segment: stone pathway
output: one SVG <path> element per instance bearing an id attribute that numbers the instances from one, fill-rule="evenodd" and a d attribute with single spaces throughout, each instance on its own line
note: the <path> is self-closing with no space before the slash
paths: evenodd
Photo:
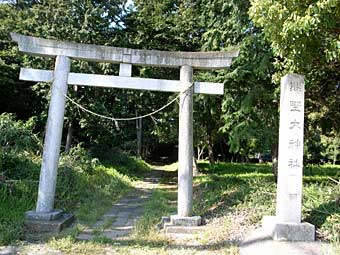
<path id="1" fill-rule="evenodd" d="M 77 238 L 79 240 L 91 240 L 96 237 L 105 237 L 111 239 L 123 239 L 133 232 L 137 221 L 142 216 L 145 205 L 152 194 L 153 191 L 157 186 L 163 172 L 160 170 L 152 170 L 134 190 L 133 190 L 114 204 L 112 208 L 106 213 L 94 224 L 90 227 L 84 230 Z"/>

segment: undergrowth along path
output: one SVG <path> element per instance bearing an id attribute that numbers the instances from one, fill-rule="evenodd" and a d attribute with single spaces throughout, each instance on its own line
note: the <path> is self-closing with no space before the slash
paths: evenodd
<path id="1" fill-rule="evenodd" d="M 80 233 L 77 238 L 79 240 L 92 240 L 101 238 L 105 238 L 113 240 L 124 239 L 132 233 L 136 225 L 137 220 L 143 215 L 145 206 L 158 184 L 164 171 L 155 169 L 145 175 L 142 181 L 138 182 L 135 188 L 122 198 L 115 203 L 110 210 L 105 213 L 97 222 Z"/>

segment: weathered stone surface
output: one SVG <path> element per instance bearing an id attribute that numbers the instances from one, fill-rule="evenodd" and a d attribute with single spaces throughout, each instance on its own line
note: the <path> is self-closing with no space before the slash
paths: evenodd
<path id="1" fill-rule="evenodd" d="M 25 228 L 28 233 L 32 234 L 37 233 L 37 234 L 50 232 L 57 233 L 69 226 L 73 223 L 74 219 L 74 215 L 70 214 L 63 214 L 62 216 L 57 219 L 48 221 L 40 220 L 38 220 L 26 219 L 25 224 Z"/>
<path id="2" fill-rule="evenodd" d="M 115 239 L 126 236 L 132 233 L 133 229 L 134 228 L 129 228 L 127 229 L 116 229 L 106 230 L 101 233 L 101 235 L 109 239 Z"/>
<path id="3" fill-rule="evenodd" d="M 78 235 L 77 240 L 91 240 L 96 237 L 99 236 L 105 237 L 111 239 L 121 239 L 128 238 L 128 235 L 132 233 L 135 227 L 136 223 L 139 218 L 143 213 L 145 204 L 152 194 L 152 189 L 156 187 L 158 182 L 161 175 L 161 171 L 153 171 L 151 174 L 155 176 L 145 177 L 141 185 L 142 188 L 135 189 L 115 203 L 111 209 L 106 213 L 94 224 L 88 228 Z M 110 223 L 109 225 L 106 223 Z"/>
<path id="4" fill-rule="evenodd" d="M 155 227 L 157 230 L 161 230 L 165 229 L 165 227 L 168 223 L 169 225 L 171 220 L 170 217 L 171 216 L 162 216 L 161 220 L 158 224 L 157 223 Z"/>
<path id="5" fill-rule="evenodd" d="M 289 74 L 281 78 L 280 116 L 279 143 L 278 181 L 277 190 L 276 216 L 268 217 L 264 217 L 263 222 L 263 228 L 272 236 L 274 240 L 283 241 L 314 241 L 315 237 L 315 227 L 308 223 L 301 223 L 302 191 L 303 159 L 303 149 L 304 111 L 304 94 L 305 88 L 303 75 Z"/>
<path id="6" fill-rule="evenodd" d="M 185 217 L 177 215 L 174 215 L 170 216 L 171 220 L 171 224 L 175 226 L 197 226 L 201 225 L 201 218 L 202 217 L 198 216 Z"/>
<path id="7" fill-rule="evenodd" d="M 8 246 L 6 247 L 1 248 L 0 246 L 0 255 L 13 255 L 17 254 L 17 251 L 15 247 L 13 246 Z"/>
<path id="8" fill-rule="evenodd" d="M 67 93 L 67 82 L 70 69 L 70 58 L 63 56 L 57 56 L 55 64 L 54 78 L 51 90 L 51 98 L 49 108 L 46 132 L 44 142 L 43 157 L 41 167 L 39 186 L 36 212 L 49 212 L 53 210 L 57 177 L 57 170 L 59 161 L 59 157 L 63 126 L 66 99 L 64 95 Z"/>
<path id="9" fill-rule="evenodd" d="M 192 215 L 193 192 L 193 163 L 192 159 L 193 153 L 193 88 L 189 86 L 192 82 L 193 76 L 193 68 L 189 66 L 182 66 L 180 72 L 181 88 L 182 94 L 180 95 L 179 110 L 179 115 L 178 156 L 178 208 L 177 215 L 184 217 L 188 217 Z"/>
<path id="10" fill-rule="evenodd" d="M 262 224 L 264 231 L 270 235 L 275 241 L 303 241 L 308 242 L 315 241 L 315 226 L 309 223 L 297 223 L 279 222 L 278 217 L 272 216 L 264 217 Z"/>
<path id="11" fill-rule="evenodd" d="M 94 236 L 93 235 L 92 233 L 80 233 L 76 238 L 77 240 L 82 241 L 88 241 L 92 240 Z"/>
<path id="12" fill-rule="evenodd" d="M 76 85 L 101 87 L 133 89 L 157 91 L 172 92 L 180 92 L 180 81 L 159 79 L 142 78 L 132 77 L 126 77 L 103 75 L 93 74 L 73 73 L 69 73 L 68 82 L 69 85 Z M 53 78 L 53 72 L 48 70 L 33 69 L 27 68 L 20 68 L 20 80 L 42 82 L 50 82 Z M 194 93 L 201 94 L 218 94 L 220 95 L 224 93 L 224 83 L 196 82 L 194 84 Z"/>
<path id="13" fill-rule="evenodd" d="M 63 213 L 63 211 L 61 210 L 54 210 L 50 212 L 43 212 L 31 211 L 27 211 L 25 214 L 25 218 L 28 220 L 37 220 L 48 221 L 55 220 L 61 217 Z"/>
<path id="14" fill-rule="evenodd" d="M 76 59 L 99 62 L 122 63 L 129 63 L 137 65 L 141 65 L 165 67 L 178 67 L 186 65 L 199 69 L 212 69 L 225 68 L 230 66 L 233 58 L 238 56 L 238 50 L 235 50 L 227 52 L 173 52 L 150 50 L 142 50 L 122 48 L 84 44 L 61 41 L 44 39 L 35 37 L 27 36 L 15 33 L 11 33 L 12 40 L 18 43 L 20 51 L 33 55 L 54 57 L 52 56 L 63 55 Z"/>
<path id="15" fill-rule="evenodd" d="M 119 72 L 119 76 L 126 77 L 131 77 L 132 73 L 132 64 L 128 64 L 122 63 L 120 65 Z"/>
<path id="16" fill-rule="evenodd" d="M 165 233 L 168 234 L 195 234 L 200 233 L 206 230 L 205 229 L 203 226 L 177 226 L 165 224 Z"/>
<path id="17" fill-rule="evenodd" d="M 295 74 L 289 74 L 281 78 L 280 114 L 279 143 L 278 172 L 277 199 L 276 215 L 281 222 L 300 223 L 301 219 L 302 187 L 303 163 L 303 153 L 304 109 L 304 76 Z"/>

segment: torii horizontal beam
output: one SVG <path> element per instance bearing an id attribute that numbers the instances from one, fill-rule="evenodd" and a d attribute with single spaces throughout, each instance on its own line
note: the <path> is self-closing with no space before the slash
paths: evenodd
<path id="1" fill-rule="evenodd" d="M 234 50 L 226 52 L 173 52 L 153 50 L 143 50 L 94 45 L 69 42 L 39 38 L 35 37 L 22 35 L 17 33 L 11 33 L 12 40 L 18 43 L 20 51 L 33 55 L 48 57 L 52 57 L 62 55 L 75 59 L 99 62 L 120 63 L 129 63 L 135 65 L 141 65 L 163 67 L 173 67 L 175 68 L 187 65 L 192 67 L 195 69 L 220 69 L 228 67 L 231 65 L 232 59 L 238 56 L 238 50 Z"/>
<path id="2" fill-rule="evenodd" d="M 104 75 L 76 73 L 69 73 L 68 78 L 68 85 L 94 86 L 99 87 L 119 88 L 132 89 L 147 90 L 169 92 L 180 92 L 181 86 L 180 87 L 181 81 L 173 80 L 152 79 L 146 78 L 124 77 Z M 20 73 L 20 79 L 22 80 L 40 82 L 51 82 L 54 76 L 53 71 L 36 69 L 21 68 Z M 222 95 L 224 92 L 224 83 L 196 82 L 194 84 L 194 93 L 207 94 L 217 94 Z"/>

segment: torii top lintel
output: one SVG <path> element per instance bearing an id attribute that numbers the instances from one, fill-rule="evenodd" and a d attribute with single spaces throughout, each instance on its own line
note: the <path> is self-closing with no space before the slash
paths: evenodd
<path id="1" fill-rule="evenodd" d="M 69 42 L 53 40 L 23 35 L 16 33 L 11 33 L 12 40 L 18 43 L 20 51 L 26 53 L 39 56 L 52 57 L 59 55 L 63 55 L 75 59 L 98 62 L 123 63 L 138 65 L 165 67 L 178 67 L 188 65 L 196 69 L 219 69 L 229 67 L 232 62 L 232 58 L 238 57 L 238 50 L 236 50 L 225 52 L 177 52 L 150 50 L 143 50 L 105 46 L 94 45 Z"/>

